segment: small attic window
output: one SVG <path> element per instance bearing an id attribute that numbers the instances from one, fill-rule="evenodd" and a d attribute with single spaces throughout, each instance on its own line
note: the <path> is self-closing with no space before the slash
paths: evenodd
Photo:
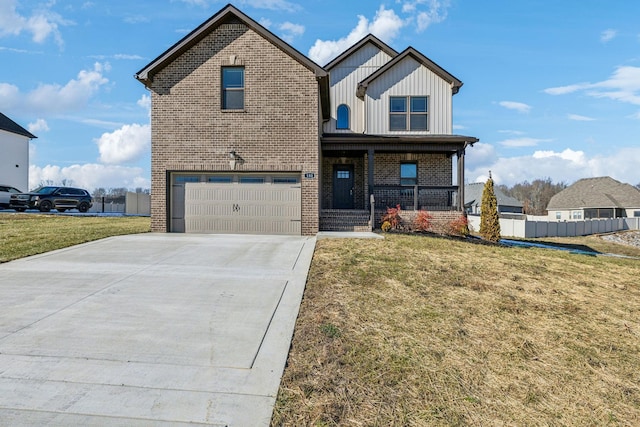
<path id="1" fill-rule="evenodd" d="M 345 104 L 340 104 L 337 109 L 337 122 L 336 129 L 350 129 L 350 122 L 349 118 L 350 114 L 349 107 Z"/>

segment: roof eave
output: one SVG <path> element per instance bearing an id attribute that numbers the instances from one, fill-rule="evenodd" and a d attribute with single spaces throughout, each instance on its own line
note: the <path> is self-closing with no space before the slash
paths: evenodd
<path id="1" fill-rule="evenodd" d="M 356 95 L 363 99 L 369 84 L 385 73 L 405 58 L 410 56 L 451 85 L 453 95 L 457 94 L 464 83 L 445 70 L 436 63 L 412 47 L 409 47 L 395 57 L 358 84 Z"/>
<path id="2" fill-rule="evenodd" d="M 180 55 L 204 38 L 214 29 L 230 16 L 234 16 L 239 19 L 251 29 L 259 34 L 283 51 L 295 59 L 305 67 L 314 72 L 315 76 L 319 79 L 328 75 L 327 71 L 251 18 L 230 4 L 229 4 L 222 9 L 187 35 L 180 40 L 133 76 L 148 87 L 149 87 L 153 80 L 153 76 Z"/>
<path id="3" fill-rule="evenodd" d="M 345 59 L 350 56 L 357 51 L 363 46 L 368 43 L 370 43 L 377 47 L 388 55 L 393 58 L 398 55 L 398 52 L 372 34 L 368 34 L 359 41 L 325 65 L 324 67 L 326 70 L 330 70 Z"/>

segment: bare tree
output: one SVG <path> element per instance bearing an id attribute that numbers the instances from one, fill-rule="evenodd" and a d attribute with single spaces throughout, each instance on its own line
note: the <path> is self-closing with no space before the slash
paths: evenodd
<path id="1" fill-rule="evenodd" d="M 544 179 L 536 179 L 530 183 L 526 181 L 516 184 L 512 187 L 500 186 L 500 189 L 506 194 L 519 200 L 523 203 L 523 210 L 525 214 L 536 215 L 546 215 L 546 208 L 551 198 L 558 193 L 567 187 L 566 183 L 562 182 L 554 184 L 550 178 Z"/>

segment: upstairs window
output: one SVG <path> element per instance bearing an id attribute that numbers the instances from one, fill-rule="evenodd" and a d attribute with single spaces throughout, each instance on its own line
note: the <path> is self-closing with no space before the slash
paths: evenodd
<path id="1" fill-rule="evenodd" d="M 244 79 L 244 67 L 222 67 L 222 110 L 240 110 L 244 109 L 244 88 L 245 84 Z"/>
<path id="2" fill-rule="evenodd" d="M 405 186 L 413 186 L 417 185 L 417 163 L 413 162 L 409 163 L 402 163 L 400 166 L 400 185 Z"/>
<path id="3" fill-rule="evenodd" d="M 337 122 L 336 129 L 350 129 L 349 116 L 349 107 L 345 104 L 340 104 L 337 109 Z"/>
<path id="4" fill-rule="evenodd" d="M 410 97 L 390 97 L 390 108 L 389 129 L 392 131 L 424 131 L 428 130 L 428 97 L 424 96 L 412 96 Z"/>

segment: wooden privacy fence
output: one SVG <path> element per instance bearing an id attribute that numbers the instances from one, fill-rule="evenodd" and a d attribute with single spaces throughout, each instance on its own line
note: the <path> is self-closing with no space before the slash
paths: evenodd
<path id="1" fill-rule="evenodd" d="M 636 230 L 640 229 L 640 218 L 623 218 L 597 219 L 574 221 L 532 221 L 525 219 L 500 218 L 501 236 L 527 238 L 546 237 L 568 237 L 607 233 L 626 230 Z M 469 223 L 472 228 L 476 233 L 480 228 L 480 215 L 468 215 Z"/>

